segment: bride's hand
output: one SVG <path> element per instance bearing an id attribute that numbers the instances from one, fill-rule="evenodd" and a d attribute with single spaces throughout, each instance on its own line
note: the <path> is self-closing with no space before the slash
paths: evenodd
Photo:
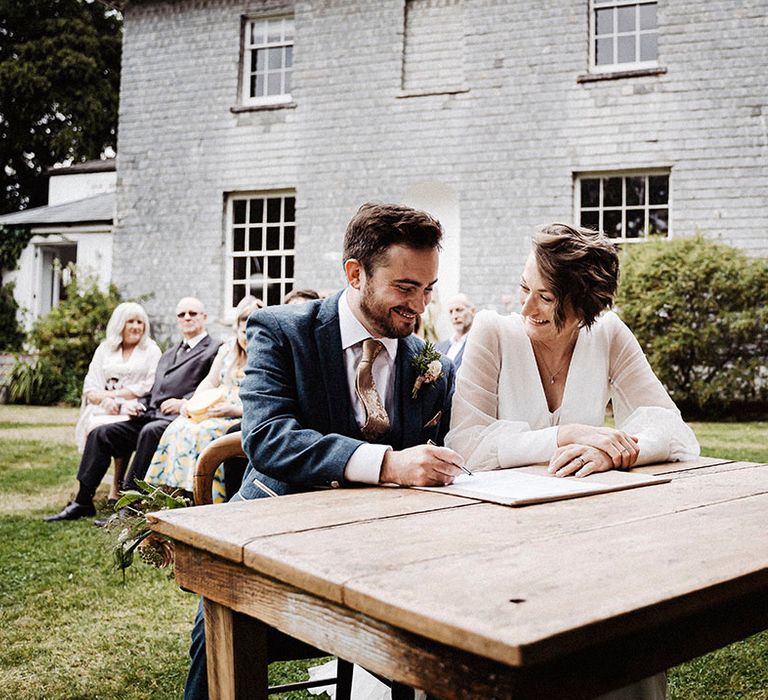
<path id="1" fill-rule="evenodd" d="M 558 446 L 562 447 L 574 444 L 586 445 L 596 448 L 606 454 L 612 461 L 613 467 L 623 469 L 631 468 L 636 462 L 639 456 L 638 438 L 617 429 L 577 424 L 561 425 L 558 430 Z"/>
<path id="2" fill-rule="evenodd" d="M 548 468 L 549 473 L 559 477 L 565 477 L 573 474 L 577 477 L 582 477 L 592 473 L 607 471 L 615 467 L 610 456 L 600 449 L 585 444 L 571 444 L 566 446 L 558 448 L 550 461 Z"/>

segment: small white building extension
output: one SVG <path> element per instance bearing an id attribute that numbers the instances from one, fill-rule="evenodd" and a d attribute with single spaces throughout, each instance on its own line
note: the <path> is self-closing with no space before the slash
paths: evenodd
<path id="1" fill-rule="evenodd" d="M 0 217 L 0 226 L 29 226 L 33 236 L 21 256 L 17 270 L 4 272 L 4 282 L 15 282 L 14 294 L 20 308 L 23 324 L 28 330 L 36 318 L 48 312 L 61 299 L 68 274 L 67 265 L 74 262 L 81 273 L 93 275 L 105 289 L 111 280 L 116 176 L 114 159 L 88 162 L 49 170 L 49 202 L 47 206 L 38 207 Z"/>

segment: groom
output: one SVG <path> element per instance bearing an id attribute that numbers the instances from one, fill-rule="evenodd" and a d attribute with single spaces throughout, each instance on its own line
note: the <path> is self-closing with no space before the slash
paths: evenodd
<path id="1" fill-rule="evenodd" d="M 251 462 L 236 500 L 260 498 L 270 491 L 280 495 L 324 487 L 336 488 L 360 484 L 437 485 L 451 483 L 460 470 L 461 457 L 452 450 L 427 443 L 441 443 L 448 428 L 454 373 L 452 363 L 442 356 L 440 377 L 422 384 L 415 398 L 412 392 L 420 373 L 413 364 L 425 346 L 413 333 L 416 320 L 428 304 L 436 281 L 442 226 L 428 214 L 404 206 L 368 203 L 361 207 L 346 228 L 343 257 L 347 289 L 324 301 L 259 310 L 248 321 L 248 363 L 240 391 L 243 404 L 243 446 Z M 184 698 L 207 698 L 204 629 L 200 613 L 192 634 L 191 665 Z M 275 657 L 290 658 L 285 652 L 295 640 L 276 634 L 269 637 Z"/>

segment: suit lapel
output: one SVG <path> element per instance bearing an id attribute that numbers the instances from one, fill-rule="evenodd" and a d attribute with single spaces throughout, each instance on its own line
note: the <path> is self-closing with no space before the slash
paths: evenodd
<path id="1" fill-rule="evenodd" d="M 324 385 L 331 431 L 351 435 L 353 430 L 358 430 L 353 418 L 341 340 L 338 312 L 339 293 L 324 301 L 317 316 L 317 324 L 315 330 L 315 339 L 318 352 L 317 360 L 320 367 Z"/>
<path id="2" fill-rule="evenodd" d="M 207 335 L 188 352 L 180 351 L 180 343 L 177 347 L 178 351 L 173 362 L 172 363 L 170 369 L 175 369 L 182 366 L 203 353 L 210 343 L 210 335 Z"/>
<path id="3" fill-rule="evenodd" d="M 391 434 L 394 443 L 401 446 L 407 444 L 421 433 L 422 421 L 423 403 L 420 397 L 414 400 L 411 395 L 416 376 L 416 371 L 413 365 L 413 359 L 421 349 L 421 343 L 413 335 L 399 340 L 396 362 L 395 393 L 395 414 L 392 418 Z"/>

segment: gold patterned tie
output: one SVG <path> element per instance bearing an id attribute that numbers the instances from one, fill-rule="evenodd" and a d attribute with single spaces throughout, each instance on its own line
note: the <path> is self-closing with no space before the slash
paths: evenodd
<path id="1" fill-rule="evenodd" d="M 386 433 L 390 426 L 390 421 L 376 387 L 372 372 L 374 360 L 384 348 L 383 344 L 377 340 L 370 338 L 363 341 L 362 350 L 362 356 L 357 369 L 356 378 L 356 392 L 363 405 L 365 413 L 365 422 L 361 429 L 361 433 L 366 440 L 375 441 Z"/>

